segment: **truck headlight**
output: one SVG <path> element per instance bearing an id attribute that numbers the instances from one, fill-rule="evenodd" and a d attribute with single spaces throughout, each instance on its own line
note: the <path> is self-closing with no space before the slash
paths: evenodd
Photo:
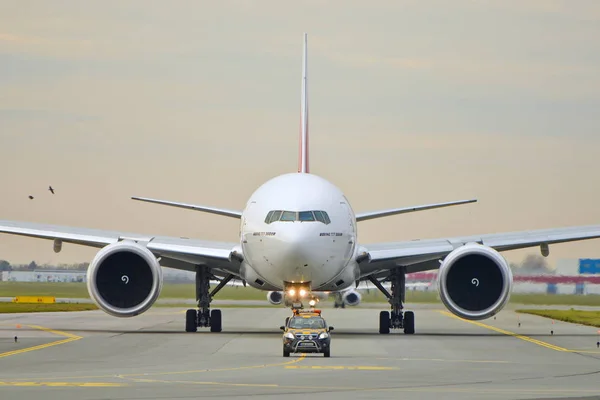
<path id="1" fill-rule="evenodd" d="M 329 334 L 327 332 L 323 332 L 317 337 L 320 339 L 327 339 L 325 338 L 329 337 Z"/>
<path id="2" fill-rule="evenodd" d="M 294 335 L 292 333 L 288 332 L 289 333 L 285 333 L 284 336 L 286 338 L 292 340 L 294 339 Z"/>

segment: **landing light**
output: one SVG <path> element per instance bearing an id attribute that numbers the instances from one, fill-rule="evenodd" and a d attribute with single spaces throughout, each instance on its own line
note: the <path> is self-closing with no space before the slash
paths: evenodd
<path id="1" fill-rule="evenodd" d="M 314 307 L 316 303 L 315 300 L 310 300 L 309 303 L 310 306 Z"/>
<path id="2" fill-rule="evenodd" d="M 290 296 L 294 296 L 295 295 L 295 291 L 294 289 L 290 289 L 288 292 Z"/>
<path id="3" fill-rule="evenodd" d="M 301 297 L 304 297 L 306 294 L 306 290 L 304 289 L 300 289 L 300 292 L 299 293 Z"/>

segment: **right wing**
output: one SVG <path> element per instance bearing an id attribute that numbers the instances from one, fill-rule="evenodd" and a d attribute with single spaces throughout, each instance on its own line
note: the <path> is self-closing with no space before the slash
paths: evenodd
<path id="1" fill-rule="evenodd" d="M 225 273 L 239 276 L 240 264 L 243 258 L 240 246 L 236 243 L 204 241 L 179 237 L 157 236 L 123 232 L 62 226 L 16 221 L 0 221 L 0 233 L 54 240 L 97 248 L 101 248 L 109 244 L 124 240 L 133 240 L 145 245 L 155 256 L 160 257 L 160 264 L 175 269 L 194 271 L 196 265 L 204 265 L 221 270 Z"/>
<path id="2" fill-rule="evenodd" d="M 240 219 L 243 213 L 240 211 L 218 208 L 184 203 L 169 201 L 146 198 L 140 197 L 132 197 L 133 200 L 135 200 L 152 203 L 171 206 L 175 207 L 188 209 L 210 213 L 234 218 Z"/>

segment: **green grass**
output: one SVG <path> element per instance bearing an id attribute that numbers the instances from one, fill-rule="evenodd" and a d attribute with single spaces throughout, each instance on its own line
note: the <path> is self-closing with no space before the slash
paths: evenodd
<path id="1" fill-rule="evenodd" d="M 90 298 L 85 283 L 49 283 L 27 282 L 0 282 L 0 297 L 33 296 L 53 296 L 59 298 Z M 222 289 L 215 298 L 219 299 L 234 300 L 266 300 L 266 292 L 249 287 L 233 287 L 229 286 Z M 195 299 L 195 284 L 186 284 L 164 283 L 159 299 Z"/>
<path id="2" fill-rule="evenodd" d="M 600 327 L 600 311 L 592 311 L 576 310 L 572 309 L 568 310 L 547 310 L 527 309 L 515 310 L 520 313 L 530 314 L 567 322 L 580 324 L 597 327 Z"/>
<path id="3" fill-rule="evenodd" d="M 237 304 L 221 304 L 217 305 L 213 303 L 211 306 L 214 309 L 237 308 L 269 308 L 284 307 L 272 305 L 265 300 L 265 304 L 261 305 Z M 189 309 L 195 309 L 196 305 L 192 304 L 180 303 L 154 303 L 152 308 L 168 308 Z"/>
<path id="4" fill-rule="evenodd" d="M 600 295 L 582 295 L 568 294 L 557 295 L 535 294 L 513 294 L 511 296 L 510 303 L 515 304 L 542 305 L 567 305 L 590 306 L 600 306 Z"/>
<path id="5" fill-rule="evenodd" d="M 97 307 L 93 304 L 69 303 L 38 304 L 16 303 L 0 303 L 0 314 L 5 313 L 21 313 L 44 312 L 54 312 L 77 311 L 97 310 Z"/>
<path id="6" fill-rule="evenodd" d="M 49 296 L 71 298 L 89 298 L 86 285 L 82 283 L 48 283 L 26 282 L 0 282 L 0 297 L 31 296 Z M 571 305 L 600 306 L 600 295 L 557 295 L 535 294 L 512 294 L 510 302 L 514 304 L 543 305 Z M 249 287 L 238 287 L 226 286 L 214 298 L 218 300 L 262 300 L 266 301 L 266 292 Z M 195 299 L 195 288 L 193 283 L 165 283 L 159 299 Z M 406 294 L 406 303 L 440 303 L 436 290 L 427 292 L 408 290 Z M 368 292 L 362 291 L 362 301 L 367 303 L 388 301 L 377 289 L 372 289 Z"/>

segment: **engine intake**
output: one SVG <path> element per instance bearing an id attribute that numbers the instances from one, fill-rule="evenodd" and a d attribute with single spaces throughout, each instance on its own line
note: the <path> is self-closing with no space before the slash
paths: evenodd
<path id="1" fill-rule="evenodd" d="M 452 251 L 443 261 L 438 276 L 438 289 L 442 302 L 454 314 L 462 318 L 472 320 L 479 320 L 488 318 L 496 314 L 507 304 L 511 292 L 513 279 L 511 270 L 505 259 L 495 250 L 487 246 L 474 243 L 469 243 Z"/>
<path id="2" fill-rule="evenodd" d="M 345 292 L 342 297 L 343 302 L 348 305 L 351 306 L 355 306 L 359 304 L 361 300 L 361 294 L 354 290 L 350 290 L 350 291 Z"/>
<path id="3" fill-rule="evenodd" d="M 148 310 L 159 297 L 163 282 L 162 269 L 154 255 L 145 247 L 134 242 L 123 241 L 108 245 L 100 250 L 91 262 L 87 272 L 87 285 L 90 296 L 99 308 L 111 315 L 118 317 L 130 317 L 138 315 Z"/>
<path id="4" fill-rule="evenodd" d="M 267 294 L 267 298 L 270 303 L 274 305 L 278 305 L 282 303 L 283 301 L 283 293 L 278 291 L 269 291 Z"/>

